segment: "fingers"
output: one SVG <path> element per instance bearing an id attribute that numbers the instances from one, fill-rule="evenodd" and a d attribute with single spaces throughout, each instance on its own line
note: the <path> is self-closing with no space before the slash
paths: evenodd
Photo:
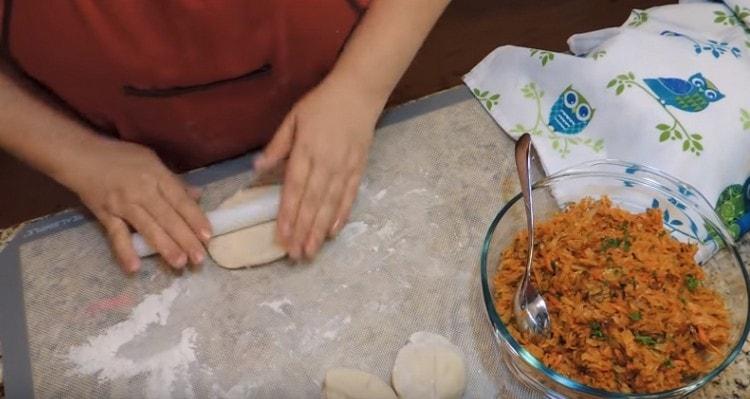
<path id="1" fill-rule="evenodd" d="M 149 204 L 146 210 L 151 216 L 188 256 L 192 264 L 197 265 L 201 264 L 205 258 L 205 251 L 201 243 L 186 222 L 167 201 L 156 199 L 153 203 Z"/>
<path id="2" fill-rule="evenodd" d="M 308 238 L 313 223 L 328 190 L 328 184 L 331 179 L 331 176 L 328 171 L 320 167 L 313 167 L 312 171 L 305 187 L 301 200 L 294 225 L 293 235 L 288 247 L 290 256 L 294 259 L 300 259 L 304 253 L 304 246 Z"/>
<path id="3" fill-rule="evenodd" d="M 124 217 L 135 229 L 143 235 L 146 240 L 164 259 L 169 265 L 175 268 L 183 268 L 186 264 L 188 259 L 185 253 L 146 210 L 137 205 L 128 205 L 125 210 Z"/>
<path id="4" fill-rule="evenodd" d="M 160 193 L 166 200 L 169 205 L 176 211 L 180 218 L 176 219 L 167 216 L 174 225 L 161 223 L 164 226 L 174 226 L 181 236 L 187 235 L 190 230 L 193 230 L 189 235 L 197 236 L 204 244 L 210 240 L 212 233 L 211 225 L 204 213 L 195 201 L 191 199 L 189 193 L 178 179 L 178 178 L 171 175 L 159 182 L 158 187 Z M 191 250 L 191 255 L 196 255 L 198 250 L 195 246 L 194 240 L 184 237 L 178 241 L 185 250 Z M 182 227 L 186 222 L 190 229 L 186 231 L 180 227 Z M 185 220 L 181 224 L 179 219 Z M 179 237 L 172 235 L 176 239 Z M 201 248 L 201 253 L 204 253 Z"/>
<path id="5" fill-rule="evenodd" d="M 299 207 L 307 182 L 310 170 L 310 161 L 308 157 L 298 152 L 294 152 L 287 167 L 277 219 L 278 231 L 279 239 L 289 250 L 292 236 L 292 228 L 296 221 Z"/>
<path id="6" fill-rule="evenodd" d="M 95 216 L 99 219 L 106 231 L 112 248 L 119 265 L 124 272 L 129 273 L 136 272 L 140 267 L 140 260 L 133 247 L 131 238 L 131 234 L 126 223 L 120 218 L 107 214 L 104 212 L 94 211 Z"/>
<path id="7" fill-rule="evenodd" d="M 350 176 L 347 183 L 334 220 L 329 232 L 329 236 L 336 236 L 341 230 L 348 219 L 355 199 L 358 193 L 362 172 L 361 168 Z"/>
<path id="8" fill-rule="evenodd" d="M 200 190 L 193 187 L 186 187 L 175 177 L 170 175 L 165 177 L 155 185 L 156 190 L 142 190 L 141 194 L 132 197 L 128 200 L 123 197 L 113 201 L 106 208 L 94 212 L 106 229 L 114 252 L 123 270 L 130 272 L 139 269 L 140 261 L 132 246 L 132 237 L 127 225 L 129 224 L 143 236 L 156 252 L 160 254 L 169 265 L 176 268 L 183 268 L 188 260 L 195 265 L 202 263 L 206 255 L 201 241 L 208 241 L 211 235 L 210 224 L 205 216 L 191 196 L 196 197 L 200 196 Z"/>
<path id="9" fill-rule="evenodd" d="M 332 179 L 326 196 L 322 202 L 308 234 L 304 246 L 304 253 L 307 258 L 311 258 L 315 256 L 326 238 L 333 223 L 343 195 L 345 179 L 341 176 L 337 176 Z"/>
<path id="10" fill-rule="evenodd" d="M 199 201 L 202 195 L 202 189 L 199 187 L 194 186 L 190 185 L 187 185 L 186 188 L 187 193 L 189 197 L 195 201 Z"/>
<path id="11" fill-rule="evenodd" d="M 289 156 L 292 149 L 295 127 L 295 119 L 293 115 L 289 115 L 284 120 L 274 135 L 272 140 L 266 147 L 262 154 L 255 160 L 254 165 L 255 169 L 261 172 L 268 170 L 274 167 L 280 162 Z"/>

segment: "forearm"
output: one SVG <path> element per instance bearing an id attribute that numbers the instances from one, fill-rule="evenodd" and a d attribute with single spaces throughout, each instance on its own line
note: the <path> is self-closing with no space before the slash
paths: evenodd
<path id="1" fill-rule="evenodd" d="M 26 82 L 17 75 L 4 62 L 0 66 L 0 147 L 35 168 L 68 186 L 75 172 L 76 162 L 92 143 L 101 139 L 85 126 L 49 103 Z"/>
<path id="2" fill-rule="evenodd" d="M 434 24 L 450 0 L 374 0 L 359 25 L 355 30 L 335 66 L 330 76 L 346 80 L 351 84 L 361 88 L 383 105 L 416 54 Z"/>

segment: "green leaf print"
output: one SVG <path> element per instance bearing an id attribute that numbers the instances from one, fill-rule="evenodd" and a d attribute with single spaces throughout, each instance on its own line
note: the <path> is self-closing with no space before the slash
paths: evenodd
<path id="1" fill-rule="evenodd" d="M 733 14 L 727 13 L 723 11 L 715 11 L 714 13 L 715 17 L 714 22 L 720 24 L 727 26 L 735 26 L 737 23 L 737 18 Z"/>
<path id="2" fill-rule="evenodd" d="M 740 122 L 742 125 L 742 129 L 745 130 L 750 130 L 750 112 L 746 109 L 740 109 Z"/>
<path id="3" fill-rule="evenodd" d="M 604 50 L 598 50 L 600 51 L 596 51 L 591 54 L 591 58 L 595 59 L 593 60 L 598 60 L 606 55 L 606 51 Z"/>
<path id="4" fill-rule="evenodd" d="M 510 131 L 511 133 L 515 133 L 522 134 L 526 132 L 526 130 L 524 126 L 520 124 L 516 124 Z"/>
<path id="5" fill-rule="evenodd" d="M 658 143 L 664 143 L 670 141 L 682 141 L 682 150 L 700 156 L 701 152 L 704 148 L 702 142 L 703 136 L 697 133 L 689 133 L 678 118 L 663 104 L 659 100 L 654 94 L 636 80 L 634 73 L 628 72 L 618 75 L 607 83 L 607 89 L 614 88 L 617 96 L 621 95 L 627 88 L 635 87 L 641 90 L 654 100 L 668 115 L 672 119 L 672 123 L 659 123 L 655 127 L 659 133 L 658 138 Z"/>
<path id="6" fill-rule="evenodd" d="M 659 142 L 663 142 L 668 140 L 670 137 L 671 136 L 670 131 L 663 131 L 660 136 L 659 138 Z"/>
<path id="7" fill-rule="evenodd" d="M 521 90 L 524 97 L 527 98 L 531 99 L 535 99 L 538 94 L 536 90 L 536 86 L 533 82 L 523 86 Z M 541 95 L 538 96 L 541 97 Z"/>
<path id="8" fill-rule="evenodd" d="M 749 17 L 750 17 L 750 9 L 746 8 L 747 7 L 742 7 L 738 5 L 735 5 L 733 11 L 736 17 L 740 20 L 744 20 Z"/>
<path id="9" fill-rule="evenodd" d="M 615 87 L 615 94 L 619 96 L 619 95 L 623 93 L 626 88 L 630 88 L 633 85 L 635 78 L 634 74 L 632 72 L 623 74 L 618 75 L 613 79 L 608 82 L 607 88 Z"/>
<path id="10" fill-rule="evenodd" d="M 535 57 L 539 58 L 540 61 L 542 66 L 546 66 L 548 62 L 554 60 L 554 53 L 547 51 L 535 49 L 530 49 L 530 57 Z"/>
<path id="11" fill-rule="evenodd" d="M 645 11 L 634 10 L 631 14 L 630 21 L 627 25 L 633 27 L 638 27 L 644 24 L 648 21 L 648 13 Z"/>
<path id="12" fill-rule="evenodd" d="M 523 97 L 534 101 L 536 106 L 536 117 L 533 125 L 527 126 L 519 123 L 509 130 L 511 133 L 520 134 L 527 132 L 533 136 L 541 136 L 549 139 L 553 150 L 557 151 L 563 159 L 571 152 L 571 147 L 578 145 L 589 147 L 593 152 L 598 153 L 604 150 L 604 140 L 600 139 L 594 140 L 590 138 L 568 137 L 564 135 L 560 135 L 551 130 L 544 118 L 542 114 L 541 100 L 544 95 L 544 91 L 539 90 L 535 83 L 531 82 L 521 87 L 521 93 Z"/>
<path id="13" fill-rule="evenodd" d="M 492 94 L 487 90 L 483 91 L 477 88 L 473 88 L 472 92 L 479 102 L 483 104 L 488 110 L 493 110 L 491 109 L 499 104 L 500 94 Z"/>
<path id="14" fill-rule="evenodd" d="M 750 9 L 736 5 L 730 12 L 720 11 L 714 11 L 715 18 L 714 19 L 714 23 L 720 24 L 726 26 L 734 26 L 741 25 L 741 22 L 750 17 Z M 748 30 L 746 27 L 745 29 L 746 33 Z"/>

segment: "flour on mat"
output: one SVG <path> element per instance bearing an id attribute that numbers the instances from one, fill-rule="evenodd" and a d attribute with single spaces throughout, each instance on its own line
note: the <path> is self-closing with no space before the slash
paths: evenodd
<path id="1" fill-rule="evenodd" d="M 378 230 L 376 234 L 381 240 L 388 239 L 392 238 L 398 227 L 396 224 L 389 220 L 387 221 L 386 221 L 385 225 Z"/>
<path id="2" fill-rule="evenodd" d="M 255 383 L 241 383 L 236 385 L 235 385 L 227 391 L 223 390 L 218 384 L 213 384 L 212 388 L 214 396 L 219 398 L 226 399 L 242 399 L 247 398 L 252 396 L 253 391 L 259 387 Z"/>
<path id="3" fill-rule="evenodd" d="M 325 340 L 332 340 L 337 338 L 342 328 L 347 325 L 351 324 L 351 316 L 349 315 L 343 317 L 338 315 L 325 322 L 321 328 L 306 328 L 300 342 L 299 348 L 302 353 L 309 353 L 323 344 Z"/>
<path id="4" fill-rule="evenodd" d="M 262 302 L 257 306 L 262 307 L 264 306 L 269 308 L 275 312 L 279 314 L 286 315 L 283 311 L 283 305 L 292 305 L 292 302 L 286 297 L 282 298 L 282 299 L 269 302 Z"/>
<path id="5" fill-rule="evenodd" d="M 428 190 L 425 188 L 421 188 L 419 189 L 413 189 L 403 194 L 403 196 L 414 195 L 423 194 L 427 192 Z"/>
<path id="6" fill-rule="evenodd" d="M 143 335 L 151 325 L 162 326 L 166 325 L 172 304 L 182 291 L 184 280 L 177 280 L 159 294 L 147 295 L 131 312 L 127 319 L 108 328 L 100 335 L 89 338 L 86 343 L 70 348 L 67 359 L 75 365 L 73 372 L 82 375 L 96 375 L 98 379 L 102 383 L 122 378 L 131 378 L 141 374 L 146 374 L 146 397 L 171 397 L 173 388 L 178 379 L 185 389 L 184 393 L 174 395 L 182 397 L 192 397 L 192 387 L 189 382 L 188 371 L 190 364 L 196 361 L 195 350 L 196 331 L 193 327 L 184 328 L 177 343 L 165 350 L 151 354 L 145 358 L 134 360 L 123 356 L 117 353 L 122 347 Z"/>
<path id="7" fill-rule="evenodd" d="M 384 198 L 387 193 L 387 189 L 382 189 L 384 190 L 380 190 L 373 198 L 375 202 L 379 201 Z"/>
<path id="8" fill-rule="evenodd" d="M 366 232 L 369 226 L 364 222 L 358 221 L 356 222 L 351 222 L 344 226 L 339 235 L 340 238 L 347 241 L 348 243 L 352 243 L 358 236 Z"/>

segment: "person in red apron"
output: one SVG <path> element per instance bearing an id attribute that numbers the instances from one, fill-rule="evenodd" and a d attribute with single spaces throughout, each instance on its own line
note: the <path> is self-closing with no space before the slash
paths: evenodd
<path id="1" fill-rule="evenodd" d="M 376 121 L 394 87 L 449 0 L 320 0 L 305 2 L 293 0 L 60 0 L 2 0 L 2 71 L 0 75 L 0 147 L 70 188 L 103 224 L 120 265 L 128 273 L 139 269 L 139 260 L 132 247 L 129 226 L 143 235 L 171 267 L 179 268 L 204 261 L 206 243 L 212 234 L 209 222 L 196 203 L 197 194 L 173 173 L 201 166 L 266 146 L 253 165 L 262 172 L 287 162 L 277 226 L 279 238 L 294 259 L 312 258 L 328 236 L 333 236 L 345 223 L 356 195 Z"/>

